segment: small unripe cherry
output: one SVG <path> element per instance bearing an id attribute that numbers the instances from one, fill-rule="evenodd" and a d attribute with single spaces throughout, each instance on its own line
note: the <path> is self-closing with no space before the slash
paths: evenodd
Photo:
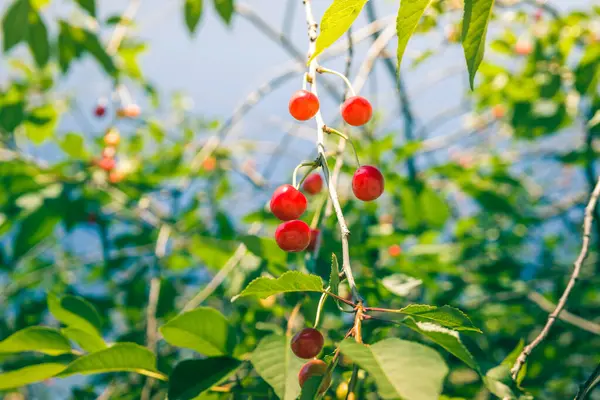
<path id="1" fill-rule="evenodd" d="M 338 386 L 336 389 L 336 398 L 339 400 L 345 400 L 348 393 L 349 385 L 348 387 L 348 382 L 344 381 L 342 381 Z"/>
<path id="2" fill-rule="evenodd" d="M 313 359 L 304 364 L 300 370 L 298 377 L 300 386 L 302 387 L 306 381 L 310 378 L 314 376 L 325 376 L 327 369 L 327 364 L 321 360 Z M 329 374 L 325 379 L 321 385 L 319 389 L 319 394 L 323 394 L 327 389 L 331 383 L 331 377 Z"/>
<path id="3" fill-rule="evenodd" d="M 376 167 L 365 165 L 358 168 L 354 174 L 352 181 L 352 190 L 357 198 L 363 201 L 371 201 L 377 199 L 384 192 L 384 178 L 380 171 Z"/>
<path id="4" fill-rule="evenodd" d="M 343 118 L 349 125 L 356 126 L 360 126 L 366 124 L 371 119 L 372 113 L 372 107 L 368 100 L 360 96 L 355 96 L 347 99 L 341 106 L 341 113 Z"/>
<path id="5" fill-rule="evenodd" d="M 123 118 L 134 118 L 138 117 L 141 113 L 141 108 L 136 104 L 129 104 L 117 110 L 117 116 Z"/>
<path id="6" fill-rule="evenodd" d="M 118 145 L 120 142 L 120 135 L 117 129 L 115 128 L 110 128 L 106 133 L 104 137 L 104 142 L 106 146 L 110 146 L 114 147 Z"/>
<path id="7" fill-rule="evenodd" d="M 271 212 L 278 218 L 283 221 L 287 221 L 297 219 L 304 213 L 307 207 L 307 201 L 305 196 L 299 191 L 291 185 L 285 184 L 277 188 L 273 194 L 270 203 Z"/>
<path id="8" fill-rule="evenodd" d="M 311 229 L 311 236 L 309 244 L 306 250 L 310 252 L 314 252 L 317 247 L 320 241 L 320 230 L 318 229 Z"/>
<path id="9" fill-rule="evenodd" d="M 102 157 L 105 158 L 114 158 L 116 154 L 116 148 L 111 146 L 107 146 L 109 147 L 104 147 L 102 151 Z"/>
<path id="10" fill-rule="evenodd" d="M 322 335 L 318 330 L 311 328 L 305 328 L 296 334 L 291 341 L 291 348 L 293 352 L 298 358 L 309 359 L 316 357 L 322 349 L 324 343 L 324 339 Z"/>
<path id="11" fill-rule="evenodd" d="M 106 171 L 110 171 L 115 167 L 116 163 L 115 159 L 113 158 L 104 157 L 102 158 L 96 162 L 96 165 L 100 168 Z"/>
<path id="12" fill-rule="evenodd" d="M 317 173 L 313 173 L 306 178 L 303 183 L 302 188 L 305 192 L 309 194 L 314 195 L 318 194 L 322 190 L 323 184 L 323 180 L 321 176 Z"/>
<path id="13" fill-rule="evenodd" d="M 215 169 L 216 165 L 217 165 L 217 161 L 215 157 L 210 156 L 203 161 L 202 166 L 204 170 L 209 172 Z"/>
<path id="14" fill-rule="evenodd" d="M 401 245 L 395 244 L 393 245 L 391 245 L 388 249 L 388 254 L 392 257 L 397 257 L 401 254 L 402 250 L 400 246 Z"/>
<path id="15" fill-rule="evenodd" d="M 310 241 L 310 228 L 305 222 L 298 220 L 292 220 L 290 221 L 284 222 L 278 226 L 275 232 L 275 239 L 279 247 L 283 250 L 289 252 L 297 252 L 305 250 L 307 248 Z"/>
<path id="16" fill-rule="evenodd" d="M 299 90 L 293 94 L 289 102 L 289 112 L 296 120 L 303 121 L 309 120 L 315 116 L 319 109 L 319 101 L 316 95 L 306 90 Z"/>

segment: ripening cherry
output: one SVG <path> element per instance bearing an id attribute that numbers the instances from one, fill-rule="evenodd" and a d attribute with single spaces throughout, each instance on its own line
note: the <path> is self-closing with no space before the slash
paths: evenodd
<path id="1" fill-rule="evenodd" d="M 289 102 L 289 111 L 292 116 L 297 120 L 301 121 L 305 121 L 313 118 L 319 109 L 319 101 L 316 95 L 306 90 L 299 90 L 293 94 Z"/>
<path id="2" fill-rule="evenodd" d="M 318 330 L 311 328 L 305 328 L 296 334 L 292 339 L 291 344 L 291 348 L 293 352 L 298 358 L 309 359 L 316 357 L 322 349 L 324 343 L 324 339 L 322 335 Z"/>
<path id="3" fill-rule="evenodd" d="M 323 181 L 322 176 L 316 173 L 312 173 L 306 178 L 303 183 L 302 188 L 305 192 L 309 194 L 314 195 L 318 194 L 322 189 L 323 185 Z"/>
<path id="4" fill-rule="evenodd" d="M 138 117 L 141 113 L 141 109 L 139 105 L 131 103 L 117 110 L 117 116 L 123 118 L 134 118 Z"/>
<path id="5" fill-rule="evenodd" d="M 310 228 L 305 222 L 298 220 L 290 220 L 279 225 L 275 232 L 275 240 L 281 249 L 288 252 L 297 252 L 305 250 L 308 246 L 310 241 Z"/>
<path id="6" fill-rule="evenodd" d="M 324 376 L 327 370 L 327 364 L 321 360 L 315 359 L 309 361 L 301 367 L 298 377 L 300 386 L 302 387 L 306 381 L 310 378 L 314 376 Z M 330 375 L 325 378 L 319 389 L 319 394 L 323 394 L 327 389 L 331 383 L 331 377 Z"/>
<path id="7" fill-rule="evenodd" d="M 541 8 L 537 8 L 534 14 L 534 19 L 536 22 L 541 20 L 543 16 L 543 9 Z"/>
<path id="8" fill-rule="evenodd" d="M 336 398 L 339 400 L 345 400 L 347 396 L 349 388 L 348 383 L 349 382 L 343 381 L 337 386 L 336 391 Z"/>
<path id="9" fill-rule="evenodd" d="M 525 56 L 531 54 L 533 50 L 533 45 L 530 40 L 518 40 L 515 46 L 515 51 L 518 55 L 522 55 Z"/>
<path id="10" fill-rule="evenodd" d="M 106 146 L 109 146 L 114 147 L 118 145 L 120 141 L 120 135 L 117 129 L 115 128 L 110 128 L 106 133 L 104 137 L 104 142 Z"/>
<path id="11" fill-rule="evenodd" d="M 365 124 L 372 118 L 372 107 L 368 100 L 360 96 L 355 96 L 347 99 L 341 106 L 341 113 L 343 118 L 349 125 L 356 126 L 360 126 Z"/>
<path id="12" fill-rule="evenodd" d="M 102 157 L 105 158 L 114 158 L 116 154 L 116 148 L 111 146 L 106 146 L 108 147 L 104 147 L 102 151 Z"/>
<path id="13" fill-rule="evenodd" d="M 401 254 L 402 250 L 399 244 L 392 244 L 388 249 L 388 254 L 392 257 L 397 257 Z"/>
<path id="14" fill-rule="evenodd" d="M 115 158 L 104 157 L 102 158 L 96 162 L 96 165 L 100 168 L 106 171 L 110 171 L 115 168 L 116 163 Z"/>
<path id="15" fill-rule="evenodd" d="M 309 244 L 307 248 L 307 251 L 312 252 L 316 249 L 318 244 L 320 241 L 320 230 L 318 229 L 311 229 L 311 236 Z"/>
<path id="16" fill-rule="evenodd" d="M 209 172 L 214 170 L 217 164 L 217 161 L 215 157 L 211 156 L 210 156 L 203 161 L 202 166 L 204 170 Z"/>
<path id="17" fill-rule="evenodd" d="M 291 185 L 285 184 L 277 188 L 273 194 L 270 203 L 271 212 L 278 218 L 283 221 L 287 221 L 297 219 L 304 213 L 307 207 L 307 201 L 305 196 L 299 191 Z"/>
<path id="18" fill-rule="evenodd" d="M 121 171 L 113 170 L 111 171 L 110 171 L 108 179 L 110 183 L 115 184 L 119 183 L 120 182 L 124 179 L 125 176 Z"/>
<path id="19" fill-rule="evenodd" d="M 497 104 L 492 107 L 492 114 L 495 119 L 501 119 L 505 116 L 506 112 L 506 111 L 505 107 L 501 104 Z"/>
<path id="20" fill-rule="evenodd" d="M 384 192 L 384 178 L 380 171 L 376 167 L 365 165 L 358 168 L 354 174 L 352 181 L 352 190 L 357 198 L 363 201 L 371 201 L 377 199 Z"/>

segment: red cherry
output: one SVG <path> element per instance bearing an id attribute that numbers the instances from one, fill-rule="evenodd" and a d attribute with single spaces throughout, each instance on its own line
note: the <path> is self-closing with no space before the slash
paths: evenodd
<path id="1" fill-rule="evenodd" d="M 116 163 L 115 159 L 106 157 L 103 157 L 103 158 L 97 161 L 97 166 L 102 169 L 106 171 L 110 171 L 115 167 Z"/>
<path id="2" fill-rule="evenodd" d="M 316 360 L 311 360 L 304 364 L 300 370 L 298 377 L 300 386 L 302 387 L 306 381 L 310 378 L 314 376 L 321 376 L 325 375 L 327 368 L 327 364 L 321 360 L 314 359 Z M 319 393 L 321 394 L 325 392 L 331 383 L 331 377 L 330 375 L 325 378 L 319 389 Z"/>
<path id="3" fill-rule="evenodd" d="M 376 199 L 384 192 L 384 178 L 380 171 L 376 167 L 365 165 L 358 168 L 354 174 L 352 181 L 352 188 L 354 193 L 357 198 L 363 201 L 371 201 Z"/>
<path id="4" fill-rule="evenodd" d="M 305 222 L 298 220 L 292 220 L 280 224 L 276 230 L 275 235 L 276 242 L 282 250 L 289 252 L 298 252 L 306 249 L 310 241 L 310 228 Z"/>
<path id="5" fill-rule="evenodd" d="M 343 118 L 349 125 L 356 126 L 360 126 L 366 124 L 371 119 L 372 113 L 372 107 L 368 100 L 360 96 L 355 96 L 347 99 L 341 106 L 341 113 Z"/>
<path id="6" fill-rule="evenodd" d="M 104 105 L 98 104 L 100 105 L 97 105 L 94 111 L 95 116 L 97 117 L 101 117 L 105 115 L 106 111 L 106 107 Z"/>
<path id="7" fill-rule="evenodd" d="M 320 242 L 320 230 L 318 229 L 311 229 L 311 235 L 310 242 L 307 248 L 308 251 L 313 252 L 317 247 L 318 242 Z"/>
<path id="8" fill-rule="evenodd" d="M 302 189 L 309 194 L 314 195 L 318 194 L 322 189 L 323 185 L 323 181 L 322 176 L 316 173 L 313 173 L 306 178 L 302 186 Z"/>
<path id="9" fill-rule="evenodd" d="M 305 211 L 307 207 L 307 201 L 305 196 L 291 185 L 286 184 L 277 188 L 273 194 L 270 203 L 270 208 L 273 214 L 282 221 L 287 221 L 299 218 Z"/>
<path id="10" fill-rule="evenodd" d="M 299 90 L 293 94 L 289 102 L 289 111 L 292 116 L 296 119 L 301 121 L 305 121 L 313 118 L 319 109 L 319 101 L 316 95 L 308 91 L 304 90 Z"/>
<path id="11" fill-rule="evenodd" d="M 322 335 L 318 330 L 311 328 L 305 328 L 296 334 L 292 339 L 291 344 L 291 348 L 293 352 L 297 357 L 305 359 L 310 359 L 317 356 L 323 347 L 324 339 Z"/>

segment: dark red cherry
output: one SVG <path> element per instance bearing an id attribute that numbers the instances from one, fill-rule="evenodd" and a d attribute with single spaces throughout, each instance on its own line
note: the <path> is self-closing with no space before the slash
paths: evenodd
<path id="1" fill-rule="evenodd" d="M 316 357 L 322 349 L 324 343 L 324 339 L 322 335 L 318 330 L 311 328 L 305 328 L 296 334 L 292 339 L 291 344 L 291 348 L 293 352 L 298 358 L 309 359 Z"/>

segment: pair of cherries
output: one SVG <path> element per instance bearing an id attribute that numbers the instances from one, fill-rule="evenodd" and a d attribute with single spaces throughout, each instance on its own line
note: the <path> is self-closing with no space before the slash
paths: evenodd
<path id="1" fill-rule="evenodd" d="M 313 359 L 321 352 L 324 343 L 324 339 L 322 335 L 318 330 L 311 328 L 306 328 L 299 332 L 292 338 L 291 345 L 292 352 L 298 357 L 304 359 L 311 359 L 303 365 L 299 372 L 298 377 L 301 388 L 308 379 L 314 376 L 325 376 L 327 369 L 327 365 L 324 361 L 317 359 Z M 324 393 L 331 383 L 331 376 L 327 376 L 319 389 L 320 394 Z"/>
<path id="2" fill-rule="evenodd" d="M 282 250 L 289 252 L 299 252 L 306 249 L 313 250 L 315 249 L 320 231 L 317 229 L 312 229 L 304 222 L 297 219 L 306 211 L 307 205 L 307 200 L 304 194 L 289 184 L 284 184 L 276 189 L 273 194 L 270 203 L 271 212 L 279 219 L 285 222 L 279 225 L 275 233 L 275 238 L 277 243 Z M 321 176 L 317 174 L 310 174 L 304 182 L 303 186 L 303 190 L 308 193 L 314 195 L 318 193 L 322 190 L 323 182 Z"/>
<path id="3" fill-rule="evenodd" d="M 361 126 L 367 123 L 372 118 L 372 107 L 369 101 L 363 97 L 359 96 L 354 96 L 348 98 L 341 106 L 341 115 L 345 122 L 353 126 Z M 289 112 L 294 118 L 300 121 L 305 121 L 314 117 L 319 110 L 320 104 L 316 95 L 306 90 L 298 90 L 291 98 L 289 104 Z"/>

